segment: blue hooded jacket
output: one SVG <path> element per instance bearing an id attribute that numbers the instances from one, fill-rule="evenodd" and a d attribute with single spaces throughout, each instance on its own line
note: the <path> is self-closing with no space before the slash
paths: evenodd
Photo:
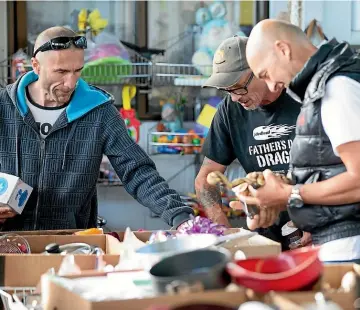
<path id="1" fill-rule="evenodd" d="M 138 202 L 147 207 L 171 226 L 176 226 L 188 219 L 193 212 L 191 208 L 184 205 L 176 192 L 168 187 L 163 178 L 159 176 L 154 163 L 139 145 L 134 142 L 129 135 L 124 122 L 115 106 L 113 97 L 104 91 L 88 84 L 80 78 L 70 103 L 58 118 L 47 137 L 42 139 L 37 125 L 26 103 L 26 86 L 37 80 L 38 76 L 32 71 L 23 76 L 15 83 L 0 90 L 0 171 L 17 176 L 34 188 L 22 214 L 7 220 L 3 225 L 2 230 L 82 229 L 96 226 L 97 210 L 96 184 L 103 155 L 107 155 L 113 167 L 127 190 Z"/>

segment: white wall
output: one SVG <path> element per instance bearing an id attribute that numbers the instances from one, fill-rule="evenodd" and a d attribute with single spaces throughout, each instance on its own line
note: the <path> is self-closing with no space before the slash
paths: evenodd
<path id="1" fill-rule="evenodd" d="M 276 1 L 270 1 L 269 6 L 269 17 L 272 18 L 276 18 L 280 12 L 287 12 L 288 10 L 288 1 L 282 0 L 278 0 L 280 1 L 274 0 Z"/>
<path id="2" fill-rule="evenodd" d="M 335 37 L 340 41 L 344 40 L 349 42 L 351 44 L 360 44 L 360 1 L 343 0 L 329 1 L 324 0 L 320 1 L 303 1 L 303 30 L 313 18 L 318 20 L 323 28 L 325 35 L 329 38 Z"/>
<path id="3" fill-rule="evenodd" d="M 351 44 L 360 45 L 360 0 L 303 0 L 302 5 L 303 9 L 302 14 L 302 29 L 305 29 L 308 24 L 314 19 L 319 21 L 327 37 L 330 38 L 334 37 L 341 41 L 343 40 L 347 41 Z M 280 12 L 289 10 L 287 7 L 288 1 L 279 0 L 281 1 L 273 0 L 275 1 L 270 1 L 270 18 L 276 18 Z"/>

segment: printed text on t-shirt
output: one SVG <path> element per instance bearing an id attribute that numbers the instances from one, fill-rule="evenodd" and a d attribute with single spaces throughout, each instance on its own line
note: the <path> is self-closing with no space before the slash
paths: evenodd
<path id="1" fill-rule="evenodd" d="M 272 142 L 255 145 L 250 145 L 248 148 L 249 155 L 255 156 L 258 164 L 260 168 L 268 166 L 269 167 L 281 164 L 288 164 L 290 159 L 290 151 L 292 143 L 292 139 L 286 139 L 288 140 L 272 141 Z M 290 135 L 296 126 L 280 125 L 271 125 L 267 126 L 262 126 L 256 127 L 253 131 L 253 136 L 255 140 L 260 140 L 279 139 L 284 137 Z"/>

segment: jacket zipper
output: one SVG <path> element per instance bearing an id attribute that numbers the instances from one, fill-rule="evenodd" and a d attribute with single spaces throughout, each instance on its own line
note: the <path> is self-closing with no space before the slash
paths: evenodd
<path id="1" fill-rule="evenodd" d="M 38 193 L 36 207 L 35 211 L 35 215 L 34 230 L 37 230 L 38 220 L 38 211 L 40 203 L 40 195 L 42 187 L 42 179 L 44 159 L 45 147 L 46 143 L 44 139 L 41 139 L 40 142 L 40 170 L 38 182 Z"/>

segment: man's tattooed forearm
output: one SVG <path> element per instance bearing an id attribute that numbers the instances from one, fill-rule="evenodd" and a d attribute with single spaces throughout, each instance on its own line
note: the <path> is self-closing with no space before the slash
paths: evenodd
<path id="1" fill-rule="evenodd" d="M 222 204 L 221 195 L 219 190 L 216 186 L 206 185 L 200 190 L 199 195 L 200 201 L 204 208 L 210 208 L 216 205 L 220 205 Z"/>
<path id="2" fill-rule="evenodd" d="M 218 224 L 223 225 L 227 227 L 231 227 L 231 226 L 226 216 L 222 210 L 222 204 L 221 195 L 219 190 L 216 186 L 212 186 L 207 184 L 208 185 L 203 186 L 199 192 L 199 196 L 201 204 L 204 208 L 205 213 L 209 219 Z"/>

